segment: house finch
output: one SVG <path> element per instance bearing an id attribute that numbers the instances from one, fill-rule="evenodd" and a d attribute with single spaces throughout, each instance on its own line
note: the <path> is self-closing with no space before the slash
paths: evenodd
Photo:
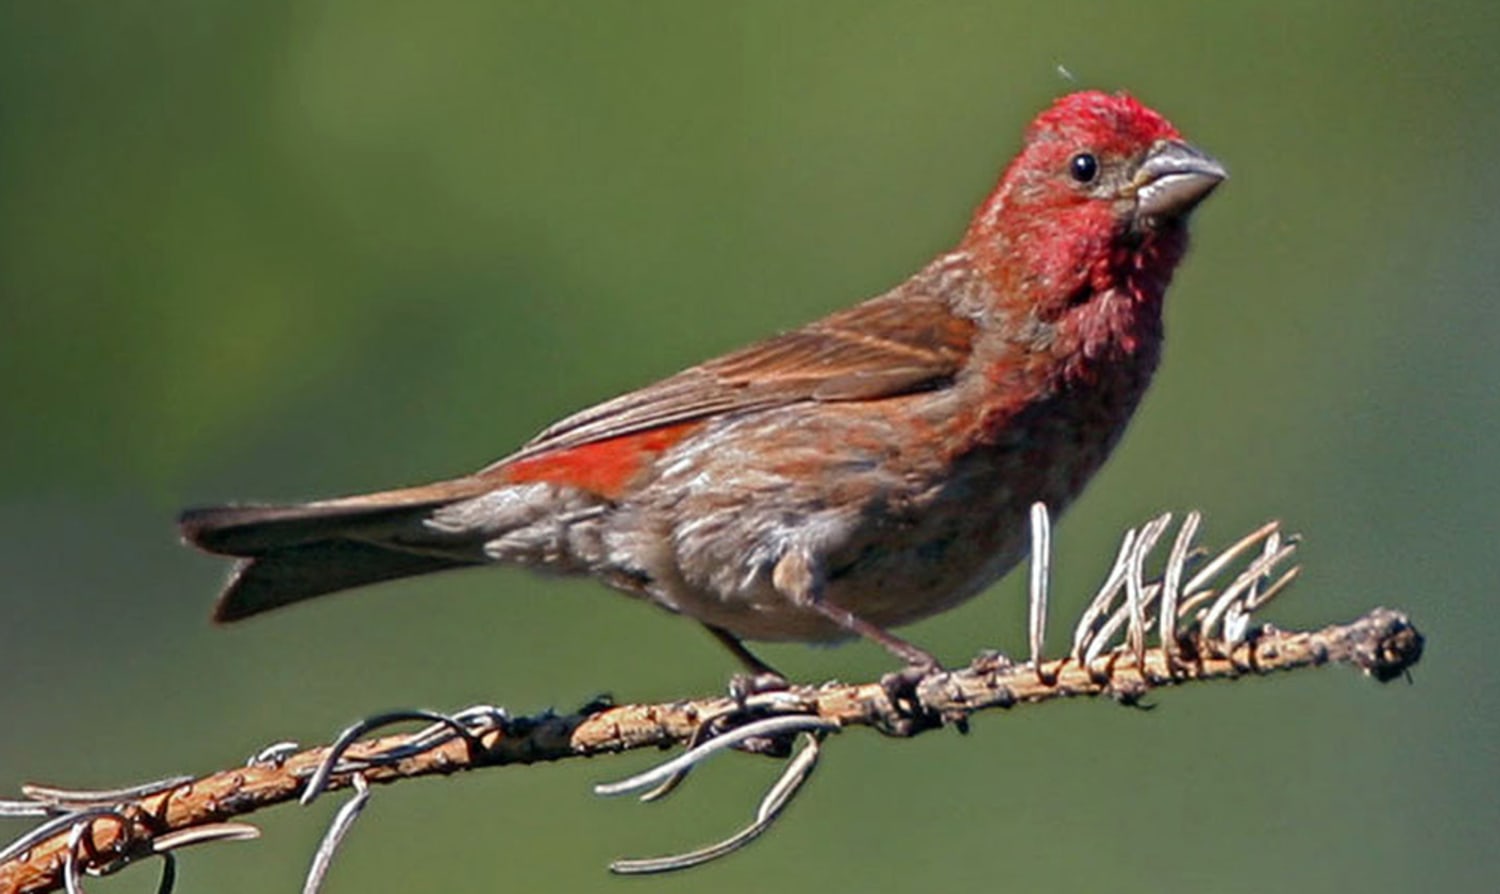
<path id="1" fill-rule="evenodd" d="M 504 459 L 468 476 L 415 487 L 296 505 L 238 505 L 188 510 L 180 519 L 184 539 L 212 553 L 241 557 L 214 610 L 216 621 L 232 621 L 289 603 L 380 581 L 475 565 L 515 563 L 567 574 L 583 574 L 703 623 L 754 669 L 764 669 L 739 641 L 872 639 L 918 670 L 937 666 L 931 655 L 888 631 L 968 600 L 1014 565 L 1026 549 L 1028 506 L 1038 500 L 1059 512 L 1077 495 L 1117 442 L 1159 362 L 1164 289 L 1186 248 L 1186 216 L 1226 175 L 1220 164 L 1186 144 L 1168 120 L 1127 95 L 1083 92 L 1064 97 L 1035 118 L 1022 146 L 956 247 L 884 295 L 565 418 Z"/>

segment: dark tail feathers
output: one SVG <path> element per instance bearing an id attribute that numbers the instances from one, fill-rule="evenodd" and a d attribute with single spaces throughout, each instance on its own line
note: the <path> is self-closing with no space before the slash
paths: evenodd
<path id="1" fill-rule="evenodd" d="M 440 498 L 402 502 L 360 498 L 301 505 L 269 506 L 226 506 L 189 509 L 178 520 L 184 540 L 209 552 L 241 558 L 215 605 L 213 617 L 216 622 L 229 622 L 317 596 L 387 580 L 464 567 L 472 563 L 459 559 L 409 552 L 380 546 L 378 533 L 412 520 L 453 497 L 445 493 Z"/>

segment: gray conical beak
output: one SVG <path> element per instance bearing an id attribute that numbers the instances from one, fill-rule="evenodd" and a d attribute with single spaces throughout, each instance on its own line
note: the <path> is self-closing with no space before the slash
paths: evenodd
<path id="1" fill-rule="evenodd" d="M 1161 220 L 1180 218 L 1188 213 L 1213 191 L 1218 184 L 1227 178 L 1227 172 L 1218 161 L 1183 142 L 1172 140 L 1159 140 L 1140 163 L 1132 180 L 1136 197 L 1138 218 Z"/>

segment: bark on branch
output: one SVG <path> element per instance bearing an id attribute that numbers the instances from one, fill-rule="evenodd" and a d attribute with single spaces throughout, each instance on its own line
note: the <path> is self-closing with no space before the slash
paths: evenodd
<path id="1" fill-rule="evenodd" d="M 0 802 L 0 813 L 46 819 L 0 854 L 0 894 L 62 890 L 68 875 L 111 873 L 148 856 L 167 855 L 184 845 L 254 835 L 254 827 L 234 821 L 258 810 L 332 790 L 484 768 L 602 755 L 643 748 L 710 745 L 753 723 L 788 717 L 784 730 L 826 730 L 867 727 L 895 737 L 911 737 L 945 725 L 962 725 L 972 713 L 1080 696 L 1104 696 L 1131 704 L 1157 688 L 1338 664 L 1351 665 L 1382 682 L 1402 675 L 1421 658 L 1423 638 L 1401 612 L 1379 608 L 1349 623 L 1304 632 L 1248 623 L 1249 613 L 1274 595 L 1296 569 L 1272 579 L 1272 568 L 1291 552 L 1270 525 L 1211 560 L 1184 586 L 1196 520 L 1190 515 L 1162 577 L 1144 580 L 1138 569 L 1166 528 L 1165 516 L 1128 535 L 1114 573 L 1076 627 L 1073 650 L 1063 659 L 1039 660 L 1040 636 L 1033 637 L 1033 660 L 1021 664 L 987 653 L 962 669 L 933 674 L 904 689 L 884 682 L 798 686 L 768 692 L 687 699 L 668 703 L 615 705 L 599 700 L 571 713 L 513 717 L 496 708 L 474 708 L 446 717 L 425 712 L 396 712 L 351 729 L 334 745 L 306 749 L 275 745 L 245 765 L 193 778 L 169 779 L 134 790 L 76 792 L 39 786 L 24 786 L 25 801 Z M 737 748 L 785 755 L 796 732 L 764 732 L 738 742 Z M 1235 556 L 1260 545 L 1262 555 L 1222 590 L 1206 588 Z M 380 723 L 426 719 L 428 726 L 410 734 L 361 737 Z M 1033 631 L 1045 620 L 1045 578 L 1033 577 Z M 1045 567 L 1045 517 L 1037 531 L 1039 564 Z M 1161 627 L 1156 646 L 1146 647 L 1146 627 Z M 771 821 L 763 815 L 755 835 Z"/>

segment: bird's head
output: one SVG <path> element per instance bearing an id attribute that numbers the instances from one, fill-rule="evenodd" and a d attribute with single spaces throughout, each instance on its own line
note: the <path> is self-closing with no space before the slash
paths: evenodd
<path id="1" fill-rule="evenodd" d="M 1145 272 L 1164 286 L 1186 245 L 1184 224 L 1190 212 L 1228 175 L 1218 162 L 1186 143 L 1171 122 L 1128 95 L 1088 91 L 1064 96 L 1037 117 L 1027 131 L 1023 148 L 1004 172 L 995 191 L 977 211 L 963 242 L 1000 291 L 1015 296 L 1070 296 L 1103 289 L 1111 278 L 1131 269 Z"/>

